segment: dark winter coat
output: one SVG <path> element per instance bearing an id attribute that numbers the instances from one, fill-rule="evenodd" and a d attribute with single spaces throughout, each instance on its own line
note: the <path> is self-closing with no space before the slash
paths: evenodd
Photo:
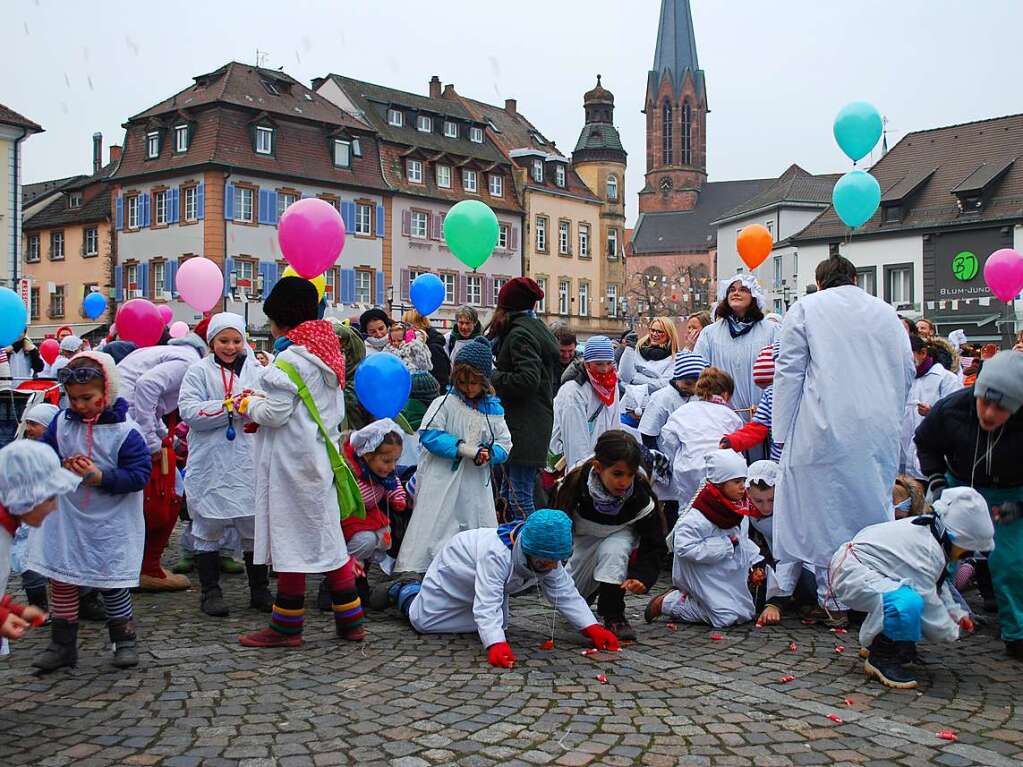
<path id="1" fill-rule="evenodd" d="M 438 382 L 442 391 L 449 385 L 451 362 L 446 350 L 446 339 L 441 333 L 431 326 L 426 332 L 427 338 L 426 343 L 431 355 L 432 367 L 431 373 Z"/>
<path id="2" fill-rule="evenodd" d="M 510 463 L 541 467 L 545 465 L 554 422 L 553 401 L 559 382 L 557 374 L 559 358 L 559 346 L 555 338 L 543 322 L 527 313 L 520 313 L 512 316 L 508 330 L 501 338 L 495 339 L 496 363 L 492 383 L 505 409 L 505 417 L 511 434 L 513 446 L 509 459 Z"/>
<path id="3" fill-rule="evenodd" d="M 918 427 L 914 436 L 922 473 L 929 478 L 936 478 L 950 472 L 960 483 L 981 488 L 1014 488 L 1023 486 L 1023 410 L 1016 412 L 999 431 L 986 432 L 981 429 L 977 415 L 974 388 L 959 390 L 937 402 Z M 991 452 L 990 471 L 986 455 L 989 443 L 994 444 L 997 439 L 997 444 Z"/>

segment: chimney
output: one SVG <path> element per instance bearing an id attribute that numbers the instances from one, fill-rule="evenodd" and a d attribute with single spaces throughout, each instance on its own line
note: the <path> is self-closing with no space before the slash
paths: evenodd
<path id="1" fill-rule="evenodd" d="M 509 98 L 505 100 L 505 111 L 510 114 L 515 116 L 517 109 L 517 100 L 515 99 Z"/>
<path id="2" fill-rule="evenodd" d="M 444 98 L 452 98 L 456 97 L 455 88 L 453 84 L 448 84 L 444 86 L 443 93 Z"/>
<path id="3" fill-rule="evenodd" d="M 111 145 L 109 148 L 109 162 L 114 163 L 118 162 L 121 158 L 122 152 L 122 147 L 119 145 Z"/>
<path id="4" fill-rule="evenodd" d="M 95 132 L 92 137 L 93 143 L 93 174 L 97 174 L 102 166 L 102 133 L 98 132 Z"/>
<path id="5" fill-rule="evenodd" d="M 441 98 L 441 82 L 438 76 L 434 75 L 429 82 L 429 94 L 430 98 Z"/>

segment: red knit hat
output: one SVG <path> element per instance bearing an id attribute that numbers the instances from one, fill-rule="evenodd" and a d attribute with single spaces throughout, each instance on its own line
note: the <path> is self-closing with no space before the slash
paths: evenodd
<path id="1" fill-rule="evenodd" d="M 212 314 L 206 314 L 200 322 L 193 328 L 193 332 L 201 338 L 205 342 L 207 341 L 206 334 Z"/>
<path id="2" fill-rule="evenodd" d="M 498 307 L 510 311 L 520 311 L 532 309 L 536 302 L 544 299 L 544 292 L 535 281 L 527 277 L 517 277 L 508 281 L 501 289 L 498 296 Z"/>
<path id="3" fill-rule="evenodd" d="M 775 373 L 775 360 L 777 352 L 776 344 L 771 344 L 763 348 L 759 353 L 753 364 L 753 383 L 762 389 L 772 385 Z"/>

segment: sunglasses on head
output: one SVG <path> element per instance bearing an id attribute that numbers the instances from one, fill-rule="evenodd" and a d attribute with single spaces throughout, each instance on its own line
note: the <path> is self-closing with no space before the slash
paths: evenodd
<path id="1" fill-rule="evenodd" d="M 77 384 L 86 384 L 98 380 L 102 381 L 104 376 L 103 371 L 95 368 L 89 368 L 83 367 L 70 369 L 66 367 L 57 372 L 57 379 L 60 384 L 65 385 L 70 383 Z"/>

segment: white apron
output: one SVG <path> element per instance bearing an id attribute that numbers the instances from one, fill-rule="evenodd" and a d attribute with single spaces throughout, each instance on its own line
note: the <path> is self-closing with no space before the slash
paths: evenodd
<path id="1" fill-rule="evenodd" d="M 655 508 L 652 499 L 645 509 L 627 523 L 619 525 L 605 525 L 577 516 L 573 521 L 573 552 L 566 569 L 572 577 L 580 594 L 588 596 L 596 592 L 600 583 L 621 584 L 627 579 L 630 554 L 637 546 L 639 537 L 635 527 L 636 523 L 650 514 Z"/>
<path id="2" fill-rule="evenodd" d="M 705 475 L 705 456 L 719 448 L 720 438 L 742 427 L 742 419 L 728 405 L 693 399 L 676 410 L 669 418 L 661 432 L 663 451 L 672 464 L 672 473 L 668 493 L 660 497 L 688 503 L 693 499 L 699 486 Z"/>
<path id="3" fill-rule="evenodd" d="M 693 351 L 705 358 L 710 365 L 721 369 L 734 379 L 735 390 L 731 403 L 732 407 L 741 414 L 743 422 L 750 422 L 753 412 L 764 391 L 753 382 L 753 362 L 764 347 L 774 342 L 779 332 L 777 323 L 765 320 L 758 322 L 749 332 L 732 339 L 727 319 L 720 319 L 702 330 Z"/>
<path id="4" fill-rule="evenodd" d="M 180 417 L 189 425 L 188 444 L 189 448 L 188 467 L 184 480 L 190 514 L 207 519 L 231 519 L 253 516 L 255 503 L 254 449 L 255 435 L 246 433 L 243 428 L 245 419 L 236 413 L 234 417 L 235 440 L 229 441 L 226 436 L 228 416 L 222 402 L 226 396 L 219 363 L 210 355 L 190 366 L 182 381 L 178 401 Z M 231 391 L 236 395 L 246 388 L 255 389 L 259 387 L 259 375 L 264 369 L 248 354 L 241 372 L 234 380 Z"/>
<path id="5" fill-rule="evenodd" d="M 41 526 L 30 531 L 25 567 L 49 578 L 69 584 L 104 589 L 128 588 L 138 586 L 145 539 L 142 491 L 115 495 L 82 483 L 75 491 L 59 497 L 57 510 L 45 518 Z M 100 471 L 107 472 L 117 468 L 119 450 L 131 431 L 138 431 L 137 425 L 128 417 L 124 422 L 94 425 L 91 454 L 86 439 L 87 427 L 79 421 L 69 419 L 62 413 L 57 416 L 57 442 L 64 457 L 80 454 L 89 455 Z"/>
<path id="6" fill-rule="evenodd" d="M 604 405 L 588 382 L 581 384 L 574 380 L 563 383 L 554 400 L 554 422 L 549 450 L 556 455 L 564 455 L 566 466 L 572 466 L 591 456 L 597 439 L 606 431 L 621 429 L 621 402 L 616 389 L 614 401 L 610 407 Z"/>

